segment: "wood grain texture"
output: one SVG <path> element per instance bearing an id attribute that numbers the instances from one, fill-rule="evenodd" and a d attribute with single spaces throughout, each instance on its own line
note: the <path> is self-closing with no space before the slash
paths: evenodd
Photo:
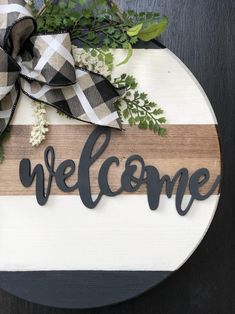
<path id="1" fill-rule="evenodd" d="M 166 125 L 168 135 L 164 138 L 155 135 L 152 131 L 143 131 L 136 127 L 125 126 L 125 131 L 121 132 L 116 130 L 112 131 L 111 139 L 109 144 L 105 151 L 90 169 L 91 187 L 91 191 L 95 194 L 99 192 L 98 179 L 99 170 L 105 160 L 114 155 L 118 157 L 120 161 L 120 167 L 112 166 L 109 173 L 109 184 L 113 190 L 118 190 L 120 185 L 121 176 L 125 168 L 125 163 L 128 157 L 137 154 L 141 156 L 144 160 L 146 165 L 151 165 L 156 167 L 159 171 L 161 175 L 169 174 L 172 178 L 178 170 L 182 168 L 187 168 L 190 175 L 198 169 L 204 167 L 210 171 L 211 179 L 200 191 L 205 194 L 220 172 L 220 150 L 216 126 L 212 125 Z M 29 145 L 28 140 L 30 136 L 31 126 L 25 126 L 13 125 L 11 131 L 11 137 L 5 146 L 5 162 L 0 168 L 1 179 L 0 184 L 0 195 L 35 195 L 35 184 L 26 189 L 21 183 L 19 177 L 19 164 L 21 159 L 26 158 L 30 159 L 33 167 L 37 164 L 44 164 L 44 151 L 49 144 L 54 147 L 56 155 L 55 169 L 63 161 L 67 159 L 72 159 L 78 165 L 81 153 L 87 139 L 94 128 L 90 126 L 52 125 L 46 141 L 36 149 Z M 79 180 L 76 173 L 66 181 L 72 186 Z M 54 183 L 50 194 L 58 195 L 63 194 Z M 137 193 L 146 194 L 146 189 L 143 184 Z M 102 137 L 96 146 L 102 143 Z M 140 163 L 135 164 L 140 170 Z M 174 193 L 176 192 L 177 186 L 175 186 Z M 73 193 L 78 195 L 78 190 Z M 165 193 L 165 189 L 161 192 Z M 45 171 L 47 179 L 47 172 Z"/>
<path id="2" fill-rule="evenodd" d="M 235 302 L 233 293 L 235 286 L 235 275 L 234 271 L 235 257 L 235 220 L 234 209 L 235 205 L 234 190 L 234 182 L 235 168 L 234 164 L 235 148 L 235 136 L 234 73 L 233 65 L 235 47 L 232 39 L 233 33 L 232 23 L 234 15 L 232 10 L 233 0 L 196 0 L 140 0 L 130 1 L 122 0 L 122 6 L 153 11 L 159 11 L 169 17 L 170 21 L 169 29 L 162 38 L 162 42 L 186 63 L 201 83 L 210 99 L 217 116 L 222 140 L 222 148 L 224 160 L 224 175 L 222 195 L 217 213 L 208 234 L 190 260 L 176 273 L 164 283 L 140 297 L 125 303 L 111 307 L 84 311 L 58 310 L 29 303 L 9 295 L 5 292 L 0 292 L 0 314 L 71 314 L 75 313 L 98 314 L 169 314 L 174 313 L 200 314 L 205 313 L 222 314 L 229 314 L 235 312 Z"/>

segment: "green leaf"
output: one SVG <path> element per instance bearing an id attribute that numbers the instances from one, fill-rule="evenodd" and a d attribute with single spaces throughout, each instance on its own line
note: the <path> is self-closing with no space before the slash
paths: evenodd
<path id="1" fill-rule="evenodd" d="M 95 4 L 97 6 L 105 6 L 107 4 L 106 0 L 97 0 Z M 95 2 L 95 1 L 94 0 L 94 2 Z"/>
<path id="2" fill-rule="evenodd" d="M 139 96 L 141 100 L 143 100 L 147 99 L 147 94 L 145 93 L 140 93 L 140 95 Z"/>
<path id="3" fill-rule="evenodd" d="M 107 46 L 109 46 L 110 42 L 110 40 L 107 36 L 104 40 L 104 44 Z"/>
<path id="4" fill-rule="evenodd" d="M 75 1 L 70 1 L 72 0 L 68 1 L 67 5 L 69 9 L 74 9 L 76 5 Z M 86 2 L 86 0 L 79 0 L 80 4 L 82 1 L 82 4 L 85 4 Z"/>
<path id="5" fill-rule="evenodd" d="M 128 36 L 133 37 L 138 35 L 141 30 L 143 26 L 143 23 L 139 24 L 138 24 L 128 29 L 127 32 Z"/>
<path id="6" fill-rule="evenodd" d="M 135 125 L 136 122 L 134 117 L 130 117 L 128 120 L 128 122 L 130 125 L 131 126 Z"/>
<path id="7" fill-rule="evenodd" d="M 158 119 L 158 122 L 162 124 L 166 123 L 166 118 L 164 117 L 162 117 Z"/>
<path id="8" fill-rule="evenodd" d="M 95 49 L 92 49 L 90 53 L 92 57 L 96 57 L 98 53 Z"/>
<path id="9" fill-rule="evenodd" d="M 87 1 L 88 0 L 79 0 L 79 4 L 81 5 L 85 5 Z"/>
<path id="10" fill-rule="evenodd" d="M 131 44 L 128 44 L 127 57 L 120 63 L 116 65 L 118 66 L 128 63 L 128 62 L 131 58 L 133 54 L 133 50 Z"/>
<path id="11" fill-rule="evenodd" d="M 103 54 L 100 53 L 98 56 L 98 60 L 103 62 L 104 61 L 104 57 Z"/>
<path id="12" fill-rule="evenodd" d="M 160 22 L 156 24 L 152 24 L 146 28 L 141 31 L 138 35 L 139 39 L 145 42 L 151 41 L 153 39 L 161 35 L 165 30 L 168 24 L 168 19 L 167 17 L 163 17 Z"/>
<path id="13" fill-rule="evenodd" d="M 118 46 L 118 44 L 114 42 L 111 44 L 111 48 L 113 49 L 116 49 Z"/>
<path id="14" fill-rule="evenodd" d="M 145 120 L 139 124 L 139 128 L 143 129 L 147 129 L 148 128 L 148 124 L 146 120 Z"/>
<path id="15" fill-rule="evenodd" d="M 108 53 L 106 54 L 105 55 L 105 63 L 108 64 L 112 64 L 114 59 L 113 55 L 111 54 L 113 53 Z"/>
<path id="16" fill-rule="evenodd" d="M 167 130 L 165 128 L 161 128 L 158 130 L 158 134 L 163 137 L 164 136 L 168 135 L 167 134 Z"/>
<path id="17" fill-rule="evenodd" d="M 112 27 L 114 26 L 110 27 L 107 29 L 107 33 L 111 35 L 112 34 L 116 32 L 114 31 L 116 31 L 114 27 Z"/>
<path id="18" fill-rule="evenodd" d="M 124 33 L 120 36 L 119 40 L 122 44 L 124 42 L 127 41 L 127 37 L 125 33 Z"/>
<path id="19" fill-rule="evenodd" d="M 89 32 L 87 37 L 89 41 L 90 40 L 91 41 L 95 39 L 96 38 L 96 34 L 93 32 Z"/>
<path id="20" fill-rule="evenodd" d="M 160 109 L 154 109 L 153 113 L 154 115 L 158 115 L 163 113 L 163 110 L 159 108 Z"/>
<path id="21" fill-rule="evenodd" d="M 125 119 L 128 118 L 129 114 L 129 110 L 126 108 L 123 112 L 123 116 Z"/>
<path id="22" fill-rule="evenodd" d="M 127 49 L 128 51 L 130 44 L 128 41 L 124 41 L 126 42 L 122 43 L 122 47 L 123 49 Z"/>
<path id="23" fill-rule="evenodd" d="M 133 45 L 137 43 L 138 41 L 138 36 L 135 36 L 130 39 L 130 43 Z"/>

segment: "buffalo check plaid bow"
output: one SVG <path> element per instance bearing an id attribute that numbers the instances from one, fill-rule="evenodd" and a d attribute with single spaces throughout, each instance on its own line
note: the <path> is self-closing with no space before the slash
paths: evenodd
<path id="1" fill-rule="evenodd" d="M 114 102 L 124 93 L 124 89 L 117 89 L 106 79 L 99 75 L 77 68 L 71 52 L 71 42 L 69 33 L 49 34 L 43 35 L 35 34 L 36 24 L 24 0 L 0 0 L 0 135 L 2 134 L 10 122 L 18 102 L 21 90 L 27 95 L 33 99 L 40 101 L 56 108 L 71 117 L 82 121 L 94 124 L 120 128 L 120 124 L 116 110 L 114 108 Z"/>

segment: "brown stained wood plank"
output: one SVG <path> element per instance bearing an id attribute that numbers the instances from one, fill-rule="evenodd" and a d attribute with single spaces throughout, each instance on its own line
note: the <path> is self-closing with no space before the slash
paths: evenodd
<path id="1" fill-rule="evenodd" d="M 106 158 L 115 155 L 120 159 L 120 167 L 113 166 L 109 178 L 110 185 L 115 191 L 120 185 L 120 178 L 125 166 L 125 161 L 130 155 L 137 154 L 141 155 L 144 159 L 146 165 L 152 165 L 158 168 L 161 175 L 167 174 L 173 176 L 181 167 L 187 167 L 191 175 L 198 168 L 205 167 L 209 169 L 211 174 L 210 184 L 220 173 L 220 151 L 216 128 L 214 125 L 167 125 L 168 135 L 162 138 L 147 130 L 141 130 L 136 127 L 132 127 L 126 126 L 126 131 L 122 132 L 116 130 L 112 130 L 111 142 L 103 154 L 95 164 L 91 167 L 91 185 L 93 194 L 99 192 L 97 177 L 100 167 Z M 37 148 L 33 148 L 29 143 L 29 139 L 31 126 L 25 126 L 13 125 L 11 132 L 11 137 L 9 141 L 5 143 L 5 161 L 0 167 L 0 195 L 31 195 L 35 193 L 35 185 L 27 189 L 22 186 L 19 179 L 19 163 L 22 158 L 29 158 L 33 166 L 39 163 L 44 164 L 43 156 L 45 148 L 50 144 L 54 147 L 56 154 L 56 165 L 67 159 L 73 159 L 77 165 L 79 161 L 81 151 L 89 135 L 95 127 L 88 126 L 54 125 L 50 127 L 50 131 L 45 142 Z M 63 194 L 54 183 L 52 187 L 52 194 Z M 76 172 L 67 182 L 73 184 L 77 179 Z M 146 191 L 143 185 L 137 193 L 144 194 Z M 206 184 L 201 192 L 206 192 L 208 187 Z"/>

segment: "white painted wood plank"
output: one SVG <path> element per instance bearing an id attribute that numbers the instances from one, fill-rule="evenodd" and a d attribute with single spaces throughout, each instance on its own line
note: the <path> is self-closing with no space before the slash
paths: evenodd
<path id="1" fill-rule="evenodd" d="M 212 196 L 204 202 L 195 202 L 190 212 L 184 217 L 178 215 L 175 209 L 174 197 L 169 200 L 165 195 L 161 196 L 160 208 L 156 211 L 149 210 L 145 195 L 122 195 L 114 198 L 103 198 L 99 205 L 93 210 L 89 210 L 82 205 L 79 196 L 51 196 L 47 205 L 41 208 L 37 203 L 34 196 L 20 196 L 0 197 L 0 270 L 20 271 L 39 270 L 149 270 L 174 270 L 181 266 L 194 250 L 206 232 L 215 212 L 219 196 Z M 186 202 L 189 196 L 185 198 Z"/>

